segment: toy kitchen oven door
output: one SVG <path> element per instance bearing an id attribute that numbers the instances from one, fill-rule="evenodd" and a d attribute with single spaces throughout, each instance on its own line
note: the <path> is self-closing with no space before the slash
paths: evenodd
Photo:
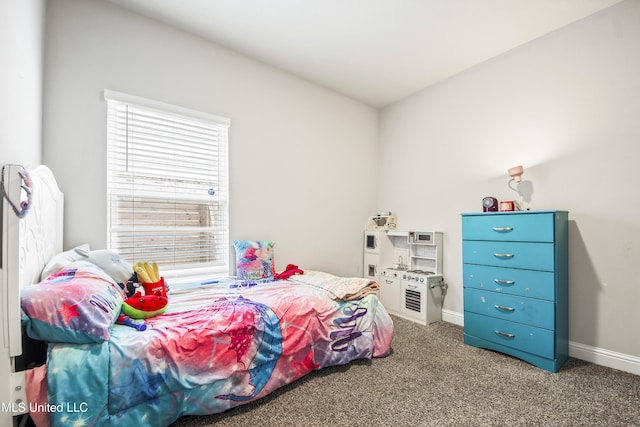
<path id="1" fill-rule="evenodd" d="M 399 270 L 395 268 L 387 268 L 382 271 L 380 279 L 380 299 L 388 312 L 412 321 L 425 325 L 442 320 L 441 310 L 444 288 L 443 276 L 429 272 L 416 270 Z"/>
<path id="2" fill-rule="evenodd" d="M 400 315 L 404 317 L 425 325 L 442 320 L 441 308 L 443 295 L 444 285 L 442 276 L 428 272 L 415 270 L 406 272 L 401 281 L 401 298 Z"/>

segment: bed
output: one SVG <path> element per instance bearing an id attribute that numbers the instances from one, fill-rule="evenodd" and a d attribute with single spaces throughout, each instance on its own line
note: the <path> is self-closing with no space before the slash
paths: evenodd
<path id="1" fill-rule="evenodd" d="M 304 270 L 287 278 L 214 278 L 174 288 L 168 293 L 169 303 L 164 313 L 130 325 L 117 323 L 122 295 L 118 295 L 116 281 L 95 265 L 82 262 L 61 268 L 55 275 L 39 278 L 43 268 L 62 253 L 62 195 L 50 170 L 39 165 L 28 174 L 33 191 L 30 210 L 20 219 L 10 204 L 25 198 L 24 180 L 17 175 L 18 167 L 7 169 L 5 187 L 9 196 L 3 199 L 2 297 L 2 376 L 11 379 L 0 387 L 0 425 L 10 425 L 12 417 L 28 414 L 37 425 L 142 425 L 167 426 L 182 416 L 218 413 L 263 397 L 282 386 L 297 380 L 312 371 L 362 358 L 382 357 L 388 354 L 393 336 L 393 322 L 377 297 L 375 284 L 365 279 L 337 277 L 328 273 Z M 24 340 L 46 343 L 46 354 L 38 364 L 38 357 L 30 357 Z M 22 370 L 20 358 L 37 360 L 35 365 Z M 94 322 L 85 314 L 92 311 L 98 319 Z"/>

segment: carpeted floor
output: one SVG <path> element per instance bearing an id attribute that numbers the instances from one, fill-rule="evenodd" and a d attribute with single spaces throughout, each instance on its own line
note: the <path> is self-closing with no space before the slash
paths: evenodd
<path id="1" fill-rule="evenodd" d="M 395 334 L 391 354 L 385 358 L 356 361 L 344 366 L 327 368 L 314 372 L 295 383 L 284 387 L 262 399 L 217 415 L 181 418 L 170 427 L 222 426 L 417 426 L 505 426 L 640 426 L 640 376 L 630 374 L 571 358 L 558 373 L 552 374 L 509 356 L 463 345 L 463 328 L 446 322 L 439 322 L 425 327 L 394 316 Z"/>

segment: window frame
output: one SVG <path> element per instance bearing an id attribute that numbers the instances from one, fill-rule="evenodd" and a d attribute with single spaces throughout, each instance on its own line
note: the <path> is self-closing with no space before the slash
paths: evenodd
<path id="1" fill-rule="evenodd" d="M 123 228 L 114 227 L 112 223 L 112 197 L 124 198 L 121 188 L 119 194 L 114 193 L 116 167 L 117 157 L 114 150 L 118 143 L 118 137 L 116 131 L 117 122 L 113 123 L 115 119 L 114 112 L 115 105 L 125 105 L 157 113 L 159 117 L 168 115 L 177 117 L 183 120 L 197 122 L 205 122 L 215 127 L 220 133 L 221 137 L 217 139 L 213 137 L 217 144 L 215 153 L 220 156 L 219 165 L 223 174 L 220 185 L 217 189 L 223 195 L 216 195 L 215 203 L 202 203 L 202 197 L 178 196 L 176 200 L 199 202 L 213 209 L 215 204 L 219 204 L 218 209 L 211 216 L 222 217 L 220 231 L 210 231 L 210 235 L 222 236 L 221 248 L 217 251 L 222 261 L 217 261 L 215 265 L 203 265 L 193 264 L 186 266 L 169 267 L 165 268 L 159 263 L 162 275 L 174 283 L 179 283 L 217 276 L 228 275 L 230 270 L 229 243 L 229 181 L 228 158 L 228 131 L 231 121 L 227 118 L 141 97 L 104 89 L 104 96 L 107 106 L 106 110 L 107 148 L 107 230 L 107 241 L 108 248 L 113 250 L 112 243 L 112 236 Z M 138 259 L 134 260 L 128 259 L 129 262 L 142 261 Z M 164 193 L 157 191 L 156 196 Z M 175 235 L 179 234 L 175 228 Z M 163 200 L 172 200 L 170 197 Z M 171 249 L 175 252 L 175 246 Z"/>

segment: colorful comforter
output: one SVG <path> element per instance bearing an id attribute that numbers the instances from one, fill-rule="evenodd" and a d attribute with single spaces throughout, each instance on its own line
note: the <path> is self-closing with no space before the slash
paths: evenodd
<path id="1" fill-rule="evenodd" d="M 166 426 L 181 416 L 217 413 L 262 397 L 316 369 L 350 362 L 355 359 L 384 356 L 388 353 L 393 335 L 393 322 L 373 292 L 344 302 L 344 295 L 353 294 L 355 285 L 349 280 L 350 287 L 342 291 L 334 277 L 309 274 L 310 284 L 301 275 L 285 281 L 244 281 L 228 280 L 212 285 L 173 291 L 167 313 L 146 321 L 148 329 L 144 331 L 121 325 L 115 325 L 107 342 L 86 344 L 56 344 L 50 346 L 47 363 L 49 406 L 52 425 L 77 425 Z"/>
<path id="2" fill-rule="evenodd" d="M 307 271 L 304 275 L 296 276 L 289 279 L 292 281 L 318 287 L 328 292 L 331 298 L 337 301 L 347 301 L 361 298 L 370 294 L 377 294 L 380 285 L 376 282 L 366 278 L 354 277 L 343 277 L 335 276 L 329 273 L 314 271 Z"/>

